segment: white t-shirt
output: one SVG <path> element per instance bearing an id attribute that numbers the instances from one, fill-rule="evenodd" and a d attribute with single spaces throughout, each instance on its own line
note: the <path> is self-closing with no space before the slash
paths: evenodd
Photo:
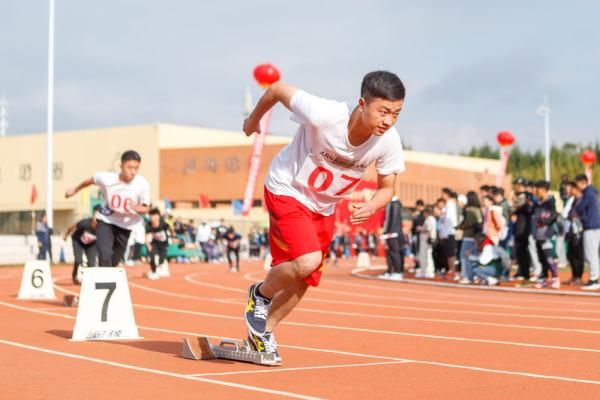
<path id="1" fill-rule="evenodd" d="M 147 181 L 144 177 L 137 175 L 131 182 L 127 183 L 120 181 L 119 174 L 112 172 L 99 172 L 94 177 L 94 183 L 100 188 L 103 198 L 103 203 L 96 218 L 106 223 L 115 225 L 122 228 L 131 230 L 134 225 L 139 223 L 143 220 L 137 213 L 131 210 L 131 206 L 135 204 L 150 205 L 149 185 Z"/>
<path id="2" fill-rule="evenodd" d="M 456 203 L 453 199 L 448 199 L 442 215 L 440 219 L 441 225 L 440 234 L 440 238 L 445 239 L 451 235 L 455 235 L 456 231 L 456 227 L 458 224 L 457 206 Z"/>
<path id="3" fill-rule="evenodd" d="M 272 163 L 265 184 L 267 189 L 274 194 L 294 197 L 312 211 L 327 216 L 334 212 L 335 204 L 341 199 L 350 195 L 366 172 L 368 166 L 374 162 L 378 174 L 385 175 L 403 172 L 405 168 L 402 146 L 398 132 L 392 127 L 382 136 L 373 135 L 364 143 L 358 146 L 351 145 L 348 138 L 348 124 L 351 112 L 345 103 L 323 99 L 299 90 L 291 98 L 292 120 L 300 125 L 292 142 L 280 151 Z"/>

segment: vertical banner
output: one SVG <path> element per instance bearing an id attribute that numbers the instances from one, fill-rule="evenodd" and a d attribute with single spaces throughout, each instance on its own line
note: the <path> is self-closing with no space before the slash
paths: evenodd
<path id="1" fill-rule="evenodd" d="M 254 134 L 254 141 L 252 153 L 250 160 L 249 171 L 244 196 L 242 211 L 242 215 L 247 216 L 253 205 L 256 186 L 258 175 L 260 170 L 264 145 L 270 124 L 272 112 L 270 109 L 263 117 L 260 122 L 261 134 Z"/>
<path id="2" fill-rule="evenodd" d="M 509 157 L 509 151 L 506 147 L 502 147 L 501 149 L 500 156 L 500 164 L 498 172 L 496 178 L 496 186 L 498 187 L 502 187 L 503 182 L 506 171 L 507 166 Z"/>

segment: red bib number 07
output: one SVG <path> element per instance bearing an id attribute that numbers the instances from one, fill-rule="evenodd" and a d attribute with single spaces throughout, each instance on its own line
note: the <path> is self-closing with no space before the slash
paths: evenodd
<path id="1" fill-rule="evenodd" d="M 296 177 L 297 182 L 317 193 L 320 193 L 336 197 L 342 197 L 351 192 L 354 187 L 360 182 L 362 176 L 354 171 L 348 173 L 329 168 L 322 165 L 316 165 L 309 156 Z"/>

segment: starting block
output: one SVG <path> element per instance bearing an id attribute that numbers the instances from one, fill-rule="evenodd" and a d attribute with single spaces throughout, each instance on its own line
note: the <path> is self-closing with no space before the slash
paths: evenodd
<path id="1" fill-rule="evenodd" d="M 63 301 L 63 305 L 67 306 L 68 307 L 77 307 L 79 303 L 79 297 L 74 295 L 65 295 Z"/>
<path id="2" fill-rule="evenodd" d="M 187 359 L 196 360 L 224 359 L 252 363 L 267 366 L 277 366 L 282 364 L 273 353 L 263 353 L 252 350 L 248 342 L 245 340 L 240 343 L 234 340 L 221 340 L 219 345 L 210 344 L 207 337 L 196 337 L 194 338 L 184 338 L 182 352 L 182 357 Z"/>

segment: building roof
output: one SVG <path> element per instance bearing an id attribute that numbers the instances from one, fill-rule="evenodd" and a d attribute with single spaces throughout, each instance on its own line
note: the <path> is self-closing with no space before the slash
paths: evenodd
<path id="1" fill-rule="evenodd" d="M 68 134 L 84 134 L 88 132 L 97 132 L 133 129 L 140 130 L 146 129 L 158 133 L 158 149 L 174 149 L 220 147 L 249 146 L 253 143 L 254 137 L 247 137 L 240 131 L 235 131 L 171 124 L 165 124 L 159 123 L 155 124 L 121 127 L 101 128 L 85 130 L 55 132 L 57 135 Z M 404 155 L 407 162 L 482 173 L 496 174 L 500 166 L 500 160 L 487 159 L 439 153 L 405 150 Z M 291 142 L 294 137 L 274 135 L 270 133 L 266 138 L 266 145 L 285 145 Z M 24 135 L 5 136 L 3 140 L 17 140 Z M 38 133 L 35 135 L 45 135 L 45 133 Z"/>
<path id="2" fill-rule="evenodd" d="M 250 145 L 254 142 L 254 137 L 247 137 L 243 132 L 237 131 L 231 131 L 216 129 L 167 124 L 158 124 L 159 136 L 159 149 L 191 148 L 198 147 L 204 148 L 209 147 L 222 147 Z M 266 145 L 283 144 L 287 144 L 292 141 L 292 137 L 267 134 L 266 139 Z"/>

